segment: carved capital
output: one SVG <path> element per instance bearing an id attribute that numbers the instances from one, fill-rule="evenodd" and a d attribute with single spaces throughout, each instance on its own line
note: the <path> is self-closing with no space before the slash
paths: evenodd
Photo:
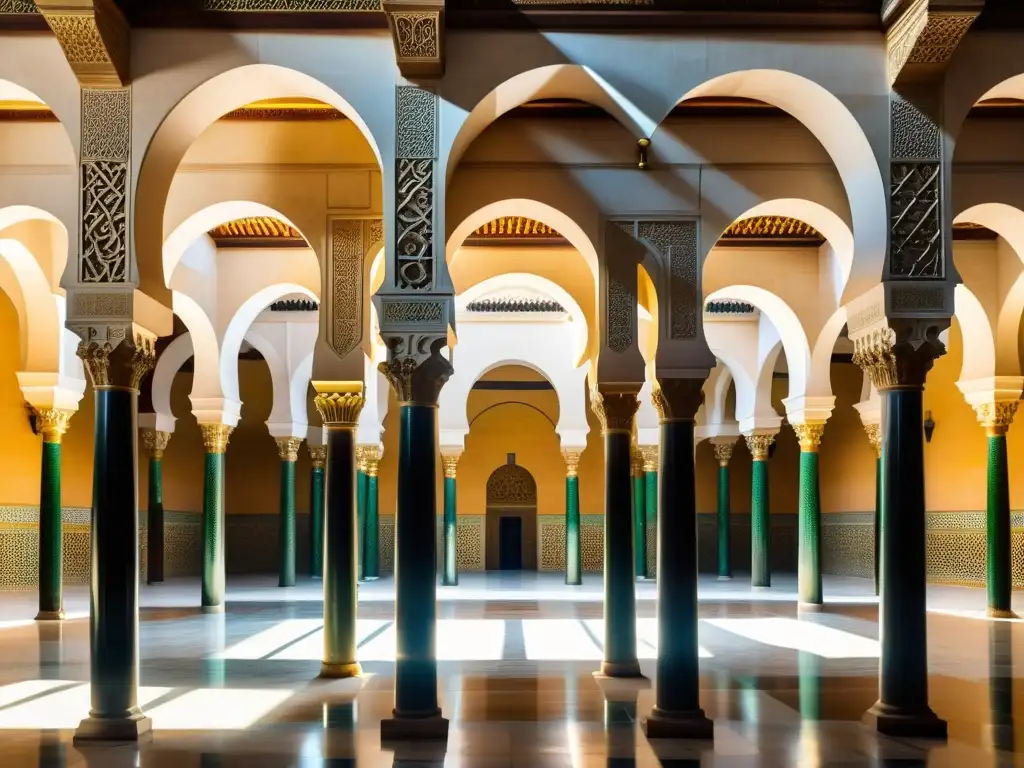
<path id="1" fill-rule="evenodd" d="M 64 435 L 69 427 L 70 420 L 75 411 L 57 408 L 33 408 L 36 418 L 36 431 L 42 435 L 44 443 L 60 444 Z"/>
<path id="2" fill-rule="evenodd" d="M 562 453 L 566 466 L 566 477 L 578 477 L 578 467 L 582 452 L 581 450 L 571 450 L 563 449 Z"/>
<path id="3" fill-rule="evenodd" d="M 326 454 L 327 450 L 326 446 L 319 446 L 307 445 L 313 468 L 316 469 L 323 469 L 326 465 Z"/>
<path id="4" fill-rule="evenodd" d="M 598 391 L 591 391 L 591 406 L 600 423 L 603 434 L 622 432 L 632 435 L 635 415 L 639 407 L 639 401 L 636 393 L 624 393 L 614 392 L 602 393 Z"/>
<path id="5" fill-rule="evenodd" d="M 853 362 L 863 369 L 879 392 L 898 387 L 923 387 L 928 372 L 938 357 L 945 353 L 945 348 L 938 336 L 945 323 L 933 318 L 909 319 L 890 320 L 890 327 L 880 327 L 854 339 L 854 349 Z"/>
<path id="6" fill-rule="evenodd" d="M 767 461 L 769 457 L 769 452 L 771 447 L 775 440 L 776 435 L 773 433 L 757 433 L 743 436 L 754 461 Z"/>
<path id="7" fill-rule="evenodd" d="M 442 454 L 442 458 L 444 477 L 447 478 L 455 479 L 457 475 L 457 467 L 461 454 Z"/>
<path id="8" fill-rule="evenodd" d="M 338 428 L 355 429 L 358 423 L 358 419 L 365 402 L 362 392 L 362 382 L 329 382 L 313 381 L 313 387 L 317 393 L 314 398 L 314 404 L 326 428 Z"/>
<path id="9" fill-rule="evenodd" d="M 230 437 L 233 427 L 223 424 L 200 424 L 202 436 L 205 452 L 211 454 L 225 454 Z"/>
<path id="10" fill-rule="evenodd" d="M 1012 422 L 1020 403 L 1019 399 L 1010 401 L 1000 401 L 983 403 L 974 406 L 979 422 L 985 429 L 988 436 L 1002 436 L 1006 434 Z"/>
<path id="11" fill-rule="evenodd" d="M 863 425 L 870 443 L 875 450 L 877 458 L 881 458 L 881 425 L 877 423 L 868 423 Z"/>
<path id="12" fill-rule="evenodd" d="M 703 388 L 704 380 L 695 378 L 667 378 L 658 380 L 658 385 L 653 389 L 652 400 L 654 406 L 659 413 L 661 422 L 682 421 L 694 421 L 697 411 L 703 403 Z"/>
<path id="13" fill-rule="evenodd" d="M 303 441 L 302 438 L 290 437 L 279 437 L 274 439 L 277 445 L 279 457 L 281 461 L 296 462 L 298 458 L 298 451 Z"/>
<path id="14" fill-rule="evenodd" d="M 659 459 L 659 450 L 658 446 L 641 446 L 640 449 L 642 460 L 643 471 L 646 473 L 654 473 L 658 471 Z"/>
<path id="15" fill-rule="evenodd" d="M 367 448 L 364 446 L 356 446 L 355 451 L 355 462 L 357 471 L 365 474 L 367 467 Z"/>
<path id="16" fill-rule="evenodd" d="M 431 334 L 403 334 L 387 337 L 389 360 L 379 364 L 378 369 L 389 382 L 395 391 L 400 405 L 436 406 L 441 389 L 454 371 L 450 362 L 441 355 L 441 349 L 447 344 L 447 338 Z"/>
<path id="17" fill-rule="evenodd" d="M 818 422 L 806 422 L 792 425 L 800 446 L 801 452 L 818 452 L 825 427 L 825 421 Z"/>
<path id="18" fill-rule="evenodd" d="M 144 429 L 140 431 L 143 447 L 150 455 L 154 459 L 158 460 L 162 458 L 171 437 L 171 433 L 152 429 Z"/>
<path id="19" fill-rule="evenodd" d="M 721 467 L 727 467 L 732 457 L 734 447 L 734 439 L 722 440 L 720 441 L 714 438 L 711 441 L 713 448 L 715 457 Z"/>
<path id="20" fill-rule="evenodd" d="M 134 338 L 119 334 L 108 334 L 108 338 L 102 340 L 98 337 L 79 343 L 77 355 L 82 361 L 87 374 L 95 389 L 122 388 L 138 392 L 145 377 L 155 367 L 155 337 L 137 331 Z"/>
<path id="21" fill-rule="evenodd" d="M 366 467 L 365 471 L 368 477 L 377 477 L 379 470 L 379 463 L 381 456 L 381 452 L 379 446 L 369 446 L 365 448 L 365 457 Z"/>

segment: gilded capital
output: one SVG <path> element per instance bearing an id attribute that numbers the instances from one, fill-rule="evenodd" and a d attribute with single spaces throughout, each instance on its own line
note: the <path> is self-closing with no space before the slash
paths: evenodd
<path id="1" fill-rule="evenodd" d="M 598 391 L 591 391 L 591 406 L 600 423 L 603 434 L 622 432 L 632 434 L 635 415 L 640 405 L 636 393 L 602 393 Z"/>
<path id="2" fill-rule="evenodd" d="M 75 411 L 55 408 L 33 408 L 36 418 L 36 431 L 43 436 L 43 442 L 47 443 L 60 444 L 64 435 L 69 427 L 69 422 Z"/>
<path id="3" fill-rule="evenodd" d="M 870 442 L 876 453 L 876 458 L 881 458 L 881 425 L 878 423 L 868 423 L 863 426 Z"/>
<path id="4" fill-rule="evenodd" d="M 974 406 L 979 422 L 985 429 L 988 436 L 1002 436 L 1006 434 L 1012 422 L 1019 405 L 1020 400 L 1010 400 L 984 403 Z"/>
<path id="5" fill-rule="evenodd" d="M 233 427 L 223 424 L 200 424 L 205 451 L 206 453 L 215 454 L 225 454 L 230 435 L 232 431 Z"/>
<path id="6" fill-rule="evenodd" d="M 445 478 L 456 478 L 457 470 L 457 466 L 460 458 L 460 454 L 442 454 L 443 469 Z"/>
<path id="7" fill-rule="evenodd" d="M 357 471 L 365 474 L 367 469 L 367 454 L 368 448 L 364 446 L 357 446 L 355 448 L 355 460 Z"/>
<path id="8" fill-rule="evenodd" d="M 652 393 L 652 402 L 660 417 L 660 422 L 685 421 L 692 421 L 696 418 L 696 414 L 703 402 L 703 388 L 704 380 L 696 378 L 666 378 L 659 379 Z"/>
<path id="9" fill-rule="evenodd" d="M 96 340 L 80 342 L 76 354 L 83 362 L 83 367 L 95 389 L 108 389 L 113 388 L 130 389 L 138 392 L 145 377 L 156 365 L 155 338 L 147 334 L 121 335 L 116 328 L 108 330 L 108 339 L 103 341 Z"/>
<path id="10" fill-rule="evenodd" d="M 141 431 L 141 436 L 143 447 L 150 455 L 154 459 L 158 460 L 162 458 L 171 437 L 171 433 L 148 428 Z"/>
<path id="11" fill-rule="evenodd" d="M 563 450 L 562 453 L 566 466 L 566 477 L 578 477 L 578 467 L 582 452 L 581 450 Z"/>
<path id="12" fill-rule="evenodd" d="M 281 461 L 296 462 L 298 458 L 298 451 L 303 441 L 302 438 L 290 437 L 276 437 L 275 441 L 277 445 L 279 457 Z"/>
<path id="13" fill-rule="evenodd" d="M 640 446 L 640 451 L 642 458 L 642 465 L 644 473 L 655 473 L 658 471 L 659 457 L 659 450 L 658 446 L 648 446 Z"/>
<path id="14" fill-rule="evenodd" d="M 379 469 L 380 453 L 379 447 L 372 446 L 365 449 L 366 473 L 368 477 L 377 477 Z"/>
<path id="15" fill-rule="evenodd" d="M 327 450 L 326 446 L 320 446 L 308 445 L 308 449 L 313 467 L 315 469 L 323 469 L 326 465 L 326 454 Z"/>
<path id="16" fill-rule="evenodd" d="M 795 432 L 802 452 L 811 452 L 815 453 L 819 450 L 825 426 L 825 422 L 806 422 L 792 425 Z"/>
<path id="17" fill-rule="evenodd" d="M 316 392 L 314 403 L 325 427 L 334 428 L 355 429 L 358 423 L 359 415 L 365 403 L 361 382 L 337 382 L 315 381 L 313 385 Z"/>
<path id="18" fill-rule="evenodd" d="M 754 461 L 767 461 L 769 457 L 769 451 L 775 440 L 775 433 L 757 433 L 759 434 L 744 435 L 746 443 Z"/>
<path id="19" fill-rule="evenodd" d="M 712 439 L 713 450 L 716 459 L 721 467 L 727 467 L 731 459 L 734 448 L 734 440 L 718 442 Z"/>

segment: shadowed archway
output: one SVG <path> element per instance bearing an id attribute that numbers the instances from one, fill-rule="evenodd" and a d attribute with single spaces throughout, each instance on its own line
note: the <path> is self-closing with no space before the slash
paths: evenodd
<path id="1" fill-rule="evenodd" d="M 486 545 L 485 570 L 537 570 L 537 486 L 533 475 L 523 467 L 514 463 L 514 456 L 510 455 L 509 462 L 492 472 L 487 481 L 486 504 Z"/>

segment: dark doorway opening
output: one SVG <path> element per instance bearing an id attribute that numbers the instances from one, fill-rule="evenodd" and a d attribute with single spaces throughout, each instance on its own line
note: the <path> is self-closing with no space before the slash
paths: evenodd
<path id="1" fill-rule="evenodd" d="M 522 555 L 523 551 L 522 540 L 523 533 L 522 518 L 518 516 L 501 516 L 499 520 L 499 570 L 506 571 L 518 571 L 523 569 L 523 560 Z"/>

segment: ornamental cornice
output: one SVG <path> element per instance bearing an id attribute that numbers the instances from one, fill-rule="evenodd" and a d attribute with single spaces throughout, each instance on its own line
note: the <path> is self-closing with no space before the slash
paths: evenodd
<path id="1" fill-rule="evenodd" d="M 130 28 L 122 12 L 113 0 L 34 0 L 61 47 L 67 60 L 82 87 L 90 89 L 107 89 L 127 86 L 130 80 Z"/>

